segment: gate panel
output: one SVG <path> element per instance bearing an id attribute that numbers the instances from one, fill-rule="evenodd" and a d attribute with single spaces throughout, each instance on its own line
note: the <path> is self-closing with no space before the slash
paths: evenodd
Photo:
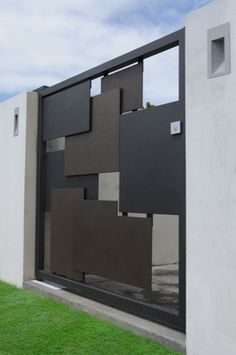
<path id="1" fill-rule="evenodd" d="M 75 204 L 73 214 L 77 227 L 74 236 L 74 258 L 73 256 L 75 270 L 98 275 L 113 280 L 151 290 L 151 271 L 152 249 L 152 224 L 151 219 L 124 217 L 117 216 L 117 203 L 108 201 L 90 201 L 86 200 L 82 201 L 78 200 Z"/>
<path id="2" fill-rule="evenodd" d="M 87 131 L 90 129 L 90 81 L 81 84 L 47 97 L 44 99 L 43 106 L 44 125 L 43 126 L 43 136 L 44 140 L 53 139 L 51 138 L 61 137 Z"/>
<path id="3" fill-rule="evenodd" d="M 59 275 L 80 281 L 83 279 L 83 272 L 77 272 L 73 267 L 73 260 L 72 256 L 73 248 L 73 238 L 76 228 L 73 217 L 74 201 L 81 200 L 84 198 L 84 189 L 77 189 L 69 188 L 67 189 L 53 189 L 51 192 L 51 258 L 51 271 Z"/>
<path id="4" fill-rule="evenodd" d="M 142 97 L 143 91 L 143 64 L 139 62 L 139 64 L 131 67 L 106 76 L 102 78 L 101 87 L 102 92 L 105 92 L 109 90 L 117 88 L 121 89 L 122 100 L 121 101 L 121 113 L 130 111 L 135 110 L 142 107 L 143 101 Z"/>
<path id="5" fill-rule="evenodd" d="M 76 175 L 95 174 L 103 172 L 109 172 L 118 171 L 119 137 L 119 126 L 120 104 L 120 92 L 119 88 L 114 90 L 111 90 L 101 95 L 98 95 L 92 98 L 92 107 L 91 132 L 72 136 L 66 137 L 65 156 L 65 173 L 67 176 Z"/>
<path id="6" fill-rule="evenodd" d="M 128 212 L 170 214 L 178 214 L 183 213 L 185 202 L 185 141 L 183 132 L 176 135 L 171 135 L 171 122 L 176 121 L 181 121 L 183 131 L 184 127 L 184 108 L 183 103 L 176 102 L 131 113 L 121 116 L 120 123 L 120 210 Z"/>
<path id="7" fill-rule="evenodd" d="M 50 211 L 51 197 L 51 189 L 58 188 L 84 188 L 86 198 L 91 199 L 98 199 L 98 174 L 78 176 L 67 177 L 64 172 L 65 166 L 64 162 L 65 160 L 65 151 L 57 151 L 55 152 L 47 153 L 45 156 L 45 210 Z"/>

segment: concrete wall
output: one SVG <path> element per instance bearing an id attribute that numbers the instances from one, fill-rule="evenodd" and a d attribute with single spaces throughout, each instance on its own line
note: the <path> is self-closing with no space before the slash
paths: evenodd
<path id="1" fill-rule="evenodd" d="M 23 281 L 34 277 L 35 239 L 35 217 L 36 195 L 36 173 L 37 139 L 37 109 L 38 101 L 36 93 L 25 93 L 3 102 L 0 105 L 0 163 L 1 167 L 0 180 L 0 279 L 21 286 Z M 14 112 L 17 107 L 19 108 L 19 135 L 15 137 L 13 133 L 14 127 Z"/>
<path id="2" fill-rule="evenodd" d="M 162 265 L 178 263 L 179 259 L 179 217 L 176 215 L 153 215 L 153 229 L 152 236 L 153 234 L 152 245 L 152 261 L 153 265 Z"/>
<path id="3" fill-rule="evenodd" d="M 236 0 L 218 0 L 192 13 L 187 17 L 186 26 L 186 75 L 187 121 L 186 130 L 187 144 L 186 148 L 187 156 L 187 355 L 213 355 L 236 354 L 236 322 L 235 311 L 236 289 L 235 285 L 236 265 Z M 208 79 L 207 68 L 207 30 L 230 21 L 231 43 L 231 74 Z"/>

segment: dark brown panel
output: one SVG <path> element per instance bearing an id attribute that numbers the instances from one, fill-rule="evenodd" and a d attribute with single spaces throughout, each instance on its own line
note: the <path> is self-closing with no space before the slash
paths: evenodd
<path id="1" fill-rule="evenodd" d="M 82 280 L 83 274 L 73 269 L 72 260 L 72 250 L 73 246 L 72 242 L 73 234 L 75 230 L 75 225 L 72 212 L 74 207 L 74 202 L 84 198 L 84 189 L 77 189 L 69 188 L 67 189 L 52 189 L 51 196 L 51 249 L 50 247 L 51 255 L 51 271 L 59 275 L 68 277 L 69 278 L 77 280 Z"/>
<path id="2" fill-rule="evenodd" d="M 142 288 L 151 290 L 151 269 L 152 247 L 152 227 L 150 219 L 126 217 L 121 217 L 117 216 L 117 203 L 108 201 L 92 201 L 86 200 L 82 201 L 78 200 L 73 211 L 75 216 L 77 233 L 74 237 L 73 259 L 74 267 L 78 271 L 95 274 L 112 280 L 122 282 Z"/>
<path id="3" fill-rule="evenodd" d="M 135 65 L 126 69 L 120 71 L 113 74 L 108 75 L 102 78 L 102 93 L 112 89 L 117 88 L 122 89 L 121 112 L 125 112 L 135 110 L 143 106 L 142 98 L 143 90 L 143 67 L 142 63 Z"/>
<path id="4" fill-rule="evenodd" d="M 66 137 L 65 152 L 65 173 L 67 176 L 74 175 L 92 174 L 118 171 L 119 132 L 120 97 L 120 89 L 116 89 L 107 92 L 101 95 L 96 96 L 92 98 L 92 126 L 90 132 L 69 137 Z"/>
<path id="5" fill-rule="evenodd" d="M 90 129 L 90 81 L 88 81 L 54 94 L 43 99 L 43 139 L 46 140 L 50 139 L 74 134 L 87 131 Z"/>
<path id="6" fill-rule="evenodd" d="M 120 123 L 120 211 L 129 212 L 167 214 L 183 214 L 185 206 L 185 148 L 184 123 L 185 119 L 184 104 L 180 102 L 172 103 L 131 113 L 121 116 Z M 170 130 L 170 124 L 174 121 L 182 121 L 182 134 L 171 135 Z"/>
<path id="7" fill-rule="evenodd" d="M 90 199 L 98 199 L 98 175 L 90 175 L 78 176 L 66 177 L 64 174 L 64 151 L 55 151 L 57 152 L 52 152 L 45 155 L 45 190 L 46 194 L 45 199 L 45 209 L 50 211 L 51 193 L 51 188 L 85 188 L 85 198 Z"/>

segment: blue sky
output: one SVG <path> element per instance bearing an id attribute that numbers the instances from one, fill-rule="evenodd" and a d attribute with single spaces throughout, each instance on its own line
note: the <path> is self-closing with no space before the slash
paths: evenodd
<path id="1" fill-rule="evenodd" d="M 43 0 L 39 1 L 25 0 L 0 0 L 0 44 L 1 48 L 0 89 L 0 101 L 23 91 L 29 90 L 44 85 L 50 86 L 58 82 L 135 48 L 158 38 L 184 26 L 184 18 L 187 13 L 211 1 L 199 0 L 105 0 Z M 174 88 L 175 83 L 171 83 L 171 75 L 164 83 L 164 78 L 159 80 L 172 97 L 171 84 Z M 176 60 L 176 53 L 170 53 L 168 61 L 169 65 Z M 158 65 L 162 68 L 163 62 L 159 60 Z M 162 69 L 156 74 L 161 76 Z"/>

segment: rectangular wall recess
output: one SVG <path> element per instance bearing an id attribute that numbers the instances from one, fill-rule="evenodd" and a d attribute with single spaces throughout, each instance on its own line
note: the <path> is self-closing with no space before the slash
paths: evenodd
<path id="1" fill-rule="evenodd" d="M 18 136 L 19 134 L 19 107 L 17 107 L 16 109 L 15 107 L 14 114 L 14 121 L 13 134 L 14 136 Z"/>
<path id="2" fill-rule="evenodd" d="M 230 73 L 231 69 L 230 47 L 230 25 L 231 24 L 227 23 L 208 30 L 208 78 L 213 78 L 221 75 L 225 75 Z"/>

